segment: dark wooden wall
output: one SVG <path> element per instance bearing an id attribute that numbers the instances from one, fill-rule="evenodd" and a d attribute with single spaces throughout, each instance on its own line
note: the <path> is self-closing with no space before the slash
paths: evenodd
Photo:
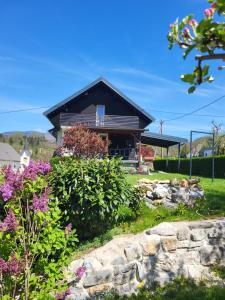
<path id="1" fill-rule="evenodd" d="M 149 119 L 144 116 L 138 111 L 130 104 L 125 101 L 115 92 L 108 87 L 104 83 L 100 82 L 85 93 L 82 94 L 62 107 L 59 108 L 59 110 L 50 115 L 49 118 L 54 125 L 58 127 L 59 126 L 58 121 L 57 115 L 61 112 L 88 114 L 96 114 L 96 105 L 101 104 L 105 105 L 105 114 L 108 115 L 136 116 L 140 116 L 140 128 L 145 128 L 149 123 Z"/>

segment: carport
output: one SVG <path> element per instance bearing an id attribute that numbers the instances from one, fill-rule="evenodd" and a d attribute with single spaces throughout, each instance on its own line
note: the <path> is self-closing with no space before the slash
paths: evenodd
<path id="1" fill-rule="evenodd" d="M 166 168 L 168 168 L 168 161 L 169 147 L 177 145 L 178 147 L 178 173 L 180 170 L 180 161 L 181 149 L 181 145 L 182 145 L 188 142 L 188 140 L 187 139 L 178 137 L 161 134 L 154 133 L 150 132 L 145 132 L 141 134 L 141 143 L 144 144 L 154 146 L 161 147 L 166 149 Z"/>

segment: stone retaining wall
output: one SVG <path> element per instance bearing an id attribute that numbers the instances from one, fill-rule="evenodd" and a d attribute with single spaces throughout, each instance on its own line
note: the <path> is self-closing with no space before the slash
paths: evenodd
<path id="1" fill-rule="evenodd" d="M 140 234 L 134 235 L 118 236 L 102 247 L 97 249 L 77 260 L 73 261 L 70 265 L 66 276 L 70 282 L 72 294 L 66 299 L 75 300 L 87 299 L 96 293 L 108 291 L 114 289 L 120 294 L 128 294 L 137 291 L 138 287 L 145 285 L 148 286 L 153 282 L 157 282 L 163 284 L 180 275 L 190 278 L 199 279 L 210 278 L 210 266 L 217 264 L 225 264 L 225 219 L 214 220 L 191 222 L 179 222 L 163 223 Z M 75 273 L 80 267 L 84 267 L 86 271 L 80 280 L 75 280 Z"/>

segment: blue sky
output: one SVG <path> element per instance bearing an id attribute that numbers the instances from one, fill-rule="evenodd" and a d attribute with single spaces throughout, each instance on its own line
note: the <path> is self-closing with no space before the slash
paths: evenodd
<path id="1" fill-rule="evenodd" d="M 183 61 L 180 49 L 169 51 L 166 37 L 169 25 L 178 17 L 182 17 L 191 12 L 196 12 L 196 18 L 201 17 L 204 9 L 208 7 L 206 0 L 185 0 L 155 1 L 115 0 L 111 1 L 95 0 L 65 0 L 40 0 L 0 1 L 0 112 L 11 110 L 43 106 L 52 106 L 100 76 L 104 76 L 158 120 L 171 118 L 175 115 L 157 112 L 157 110 L 181 112 L 188 112 L 205 104 L 216 98 L 225 94 L 225 72 L 216 72 L 216 80 L 214 84 L 201 86 L 194 95 L 186 95 L 188 86 L 179 80 L 181 74 L 192 70 L 194 62 L 194 56 L 190 57 L 187 61 Z M 30 112 L 26 112 L 0 115 L 0 132 L 15 130 L 31 130 L 46 131 L 52 126 L 42 114 L 43 109 Z M 210 130 L 212 117 L 191 116 L 180 120 L 165 123 L 164 134 L 188 137 L 190 130 Z M 225 99 L 200 112 L 206 114 L 225 115 Z M 150 128 L 154 132 L 159 132 L 159 123 L 155 122 Z M 224 123 L 224 118 L 213 118 L 220 123 Z"/>

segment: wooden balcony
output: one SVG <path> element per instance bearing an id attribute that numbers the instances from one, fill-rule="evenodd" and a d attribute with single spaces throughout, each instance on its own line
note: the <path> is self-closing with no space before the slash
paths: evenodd
<path id="1" fill-rule="evenodd" d="M 107 128 L 111 129 L 115 128 L 124 129 L 139 129 L 139 117 L 135 116 L 131 116 L 111 115 L 106 115 L 102 118 L 98 118 L 95 114 L 85 114 L 65 113 L 61 113 L 60 116 L 60 125 L 63 126 L 73 126 L 77 124 L 83 124 L 90 128 Z"/>

